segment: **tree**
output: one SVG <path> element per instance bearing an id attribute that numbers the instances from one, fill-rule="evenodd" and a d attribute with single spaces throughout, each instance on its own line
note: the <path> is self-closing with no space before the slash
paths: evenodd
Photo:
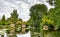
<path id="1" fill-rule="evenodd" d="M 50 9 L 49 12 L 50 17 L 54 20 L 54 25 L 59 27 L 60 25 L 60 0 L 54 0 L 55 2 L 55 8 L 54 9 Z"/>
<path id="2" fill-rule="evenodd" d="M 51 17 L 47 15 L 48 16 L 44 15 L 42 18 L 42 23 L 41 21 L 42 25 L 51 25 L 49 24 L 53 25 L 54 23 L 54 21 Z"/>
<path id="3" fill-rule="evenodd" d="M 7 20 L 5 19 L 5 15 L 3 15 L 2 20 L 3 21 Z"/>
<path id="4" fill-rule="evenodd" d="M 42 4 L 40 5 L 41 4 L 37 4 L 33 6 L 30 8 L 30 15 L 31 17 L 34 21 L 38 19 L 38 20 L 42 18 L 41 17 L 45 14 L 47 14 L 47 7 L 46 6 Z"/>
<path id="5" fill-rule="evenodd" d="M 42 33 L 43 30 L 42 30 L 42 27 L 41 26 L 47 22 L 47 24 L 49 25 L 49 24 L 52 24 L 53 26 L 60 26 L 60 0 L 54 0 L 55 3 L 54 4 L 55 4 L 55 8 L 49 10 L 49 11 L 47 11 L 47 7 L 45 5 L 38 4 L 33 6 L 30 8 L 30 16 L 31 16 L 30 20 L 28 21 L 29 23 L 28 24 L 30 23 L 30 25 L 32 25 L 35 29 L 34 29 L 34 32 L 35 30 L 38 30 L 38 31 L 35 32 L 40 32 L 38 29 L 40 27 Z M 52 2 L 53 0 L 49 0 L 49 2 L 50 4 L 53 5 L 53 2 Z M 42 22 L 43 22 L 43 23 Z M 41 24 L 42 23 L 42 24 Z M 39 25 L 40 24 L 40 25 Z"/>
<path id="6" fill-rule="evenodd" d="M 56 6 L 60 7 L 60 0 L 54 0 L 55 2 L 55 6 L 58 7 Z"/>
<path id="7" fill-rule="evenodd" d="M 43 4 L 37 4 L 33 6 L 30 8 L 30 16 L 31 16 L 30 20 L 31 20 L 30 24 L 35 28 L 34 31 L 36 32 L 40 32 L 40 23 L 43 15 L 47 15 L 47 7 Z"/>
<path id="8" fill-rule="evenodd" d="M 13 21 L 16 22 L 18 18 L 17 9 L 16 11 L 14 8 L 13 13 L 11 13 L 11 16 L 10 19 L 11 17 Z"/>
<path id="9" fill-rule="evenodd" d="M 47 2 L 51 5 L 55 4 L 54 3 L 53 1 L 55 0 L 48 0 Z"/>
<path id="10" fill-rule="evenodd" d="M 1 21 L 0 19 L 0 24 L 4 25 L 8 25 L 9 23 L 7 19 L 6 21 L 5 15 L 3 15 Z"/>
<path id="11" fill-rule="evenodd" d="M 35 5 L 30 8 L 30 13 L 31 11 L 30 16 L 37 15 L 41 15 L 46 14 L 47 10 L 47 7 L 43 4 L 37 4 Z M 43 10 L 43 11 L 42 12 L 42 10 Z"/>
<path id="12" fill-rule="evenodd" d="M 2 18 L 1 23 L 2 21 L 2 25 L 5 25 L 5 20 L 6 22 L 5 15 L 3 15 Z"/>
<path id="13" fill-rule="evenodd" d="M 60 7 L 60 0 L 48 0 L 47 2 L 51 5 L 55 4 L 54 5 L 56 8 L 57 6 Z"/>

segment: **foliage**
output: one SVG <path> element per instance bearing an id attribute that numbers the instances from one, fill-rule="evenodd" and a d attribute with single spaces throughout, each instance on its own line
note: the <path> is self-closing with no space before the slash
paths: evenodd
<path id="1" fill-rule="evenodd" d="M 47 2 L 51 5 L 55 4 L 52 2 L 55 0 L 48 0 Z"/>
<path id="2" fill-rule="evenodd" d="M 41 17 L 41 15 L 46 14 L 47 10 L 47 7 L 45 5 L 41 4 L 37 4 L 35 5 L 30 8 L 30 13 L 31 11 L 30 16 L 33 17 L 34 15 L 34 17 L 38 16 L 36 17 Z M 42 10 L 43 10 L 43 11 L 42 12 Z"/>
<path id="3" fill-rule="evenodd" d="M 26 24 L 26 22 L 19 18 L 16 22 L 16 24 Z"/>
<path id="4" fill-rule="evenodd" d="M 39 4 L 39 5 L 37 4 L 37 5 L 35 5 L 30 8 L 30 15 L 31 17 L 30 20 L 28 22 L 29 25 L 31 25 L 32 27 L 35 27 L 35 30 L 34 31 L 38 28 L 38 26 L 40 26 L 43 25 L 47 23 L 48 26 L 50 24 L 54 26 L 60 26 L 60 0 L 54 0 L 54 5 L 55 5 L 55 8 L 51 9 L 48 12 L 46 7 Z M 53 5 L 53 0 L 49 0 L 49 4 Z M 39 25 L 39 24 L 41 24 Z M 43 10 L 43 11 L 42 10 Z M 36 27 L 35 26 L 36 26 Z M 41 29 L 42 29 L 42 28 Z"/>
<path id="5" fill-rule="evenodd" d="M 4 14 L 1 20 L 1 24 L 4 25 L 6 24 L 6 19 Z"/>
<path id="6" fill-rule="evenodd" d="M 50 9 L 49 12 L 50 17 L 54 20 L 54 24 L 58 26 L 60 26 L 60 8 L 56 7 L 54 9 Z"/>
<path id="7" fill-rule="evenodd" d="M 14 8 L 13 13 L 11 13 L 11 20 L 13 20 L 13 22 L 16 22 L 18 18 L 17 9 L 16 11 Z"/>
<path id="8" fill-rule="evenodd" d="M 42 22 L 40 23 L 44 23 L 41 25 L 45 25 L 45 24 L 49 25 L 49 24 L 53 25 L 54 23 L 53 19 L 52 19 L 48 16 L 44 15 L 42 18 Z"/>
<path id="9" fill-rule="evenodd" d="M 59 7 L 60 5 L 60 0 L 54 0 L 56 5 L 54 6 Z"/>
<path id="10" fill-rule="evenodd" d="M 28 22 L 29 26 L 30 24 L 33 29 L 34 26 L 34 31 L 36 32 L 40 32 L 40 23 L 43 15 L 47 15 L 47 7 L 45 5 L 41 4 L 37 4 L 33 6 L 30 8 L 30 15 L 31 17 L 29 21 Z"/>
<path id="11" fill-rule="evenodd" d="M 19 24 L 20 25 L 17 24 L 15 28 L 16 33 L 17 32 L 20 32 L 21 30 L 21 25 Z"/>
<path id="12" fill-rule="evenodd" d="M 2 19 L 2 23 L 4 26 L 5 23 L 5 19 L 6 21 L 5 16 L 6 15 L 3 15 Z"/>
<path id="13" fill-rule="evenodd" d="M 2 20 L 3 21 L 7 20 L 5 19 L 5 15 L 3 15 Z"/>

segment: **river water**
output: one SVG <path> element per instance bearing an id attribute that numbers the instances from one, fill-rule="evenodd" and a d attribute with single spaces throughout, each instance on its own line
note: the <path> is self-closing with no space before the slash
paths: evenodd
<path id="1" fill-rule="evenodd" d="M 17 37 L 31 37 L 30 30 L 28 33 L 24 34 L 17 34 Z"/>

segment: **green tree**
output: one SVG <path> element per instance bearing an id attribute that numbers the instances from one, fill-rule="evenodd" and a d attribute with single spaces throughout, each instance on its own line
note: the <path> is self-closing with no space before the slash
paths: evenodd
<path id="1" fill-rule="evenodd" d="M 57 6 L 60 7 L 60 0 L 47 0 L 47 2 L 51 5 L 55 4 L 54 5 L 56 8 Z"/>
<path id="2" fill-rule="evenodd" d="M 14 8 L 13 13 L 11 13 L 11 17 L 10 17 L 15 23 L 18 19 L 17 9 L 16 11 Z"/>
<path id="3" fill-rule="evenodd" d="M 42 18 L 42 23 L 41 21 L 42 25 L 47 25 L 45 24 L 50 25 L 50 24 L 53 25 L 54 24 L 54 20 L 49 16 L 48 15 L 44 15 Z"/>
<path id="4" fill-rule="evenodd" d="M 55 8 L 49 10 L 48 13 L 49 16 L 52 20 L 53 18 L 54 24 L 52 25 L 57 26 L 57 28 L 60 28 L 60 0 L 54 0 L 55 2 Z M 50 32 L 48 33 L 52 33 L 50 34 L 54 37 L 58 36 L 56 37 L 59 37 L 60 34 L 58 30 L 53 33 Z M 56 33 L 57 32 L 59 33 Z M 45 34 L 46 34 L 46 33 L 45 32 Z"/>
<path id="5" fill-rule="evenodd" d="M 55 6 L 58 7 L 56 6 L 60 7 L 60 0 L 54 0 L 55 2 Z"/>
<path id="6" fill-rule="evenodd" d="M 3 21 L 7 20 L 5 19 L 5 15 L 3 15 L 2 20 Z"/>
<path id="7" fill-rule="evenodd" d="M 3 15 L 1 21 L 3 26 L 4 24 L 5 26 L 5 22 L 6 20 L 5 15 Z"/>
<path id="8" fill-rule="evenodd" d="M 34 31 L 36 32 L 40 32 L 40 23 L 43 15 L 47 15 L 47 7 L 43 4 L 37 4 L 33 6 L 30 8 L 30 17 L 31 15 L 30 21 L 31 19 L 30 23 L 32 26 L 33 28 L 34 26 Z"/>
<path id="9" fill-rule="evenodd" d="M 55 4 L 54 3 L 53 1 L 55 0 L 48 0 L 47 2 L 51 5 Z"/>
<path id="10" fill-rule="evenodd" d="M 8 25 L 9 23 L 7 19 L 6 20 L 5 15 L 3 15 L 1 20 L 0 21 L 0 25 Z"/>

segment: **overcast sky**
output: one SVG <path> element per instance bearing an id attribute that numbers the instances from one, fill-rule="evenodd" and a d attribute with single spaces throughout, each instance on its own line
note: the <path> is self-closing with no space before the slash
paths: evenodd
<path id="1" fill-rule="evenodd" d="M 20 16 L 18 17 L 23 19 L 23 21 L 27 21 L 30 17 L 29 15 L 30 11 L 29 10 L 32 5 L 39 4 L 45 4 L 48 8 L 49 10 L 51 7 L 55 7 L 54 6 L 50 6 L 49 3 L 46 2 L 46 0 L 0 0 L 0 19 L 4 13 L 5 17 L 6 15 L 6 19 L 7 18 L 11 16 L 10 13 L 13 13 L 11 12 L 15 9 L 17 9 L 19 15 Z"/>

